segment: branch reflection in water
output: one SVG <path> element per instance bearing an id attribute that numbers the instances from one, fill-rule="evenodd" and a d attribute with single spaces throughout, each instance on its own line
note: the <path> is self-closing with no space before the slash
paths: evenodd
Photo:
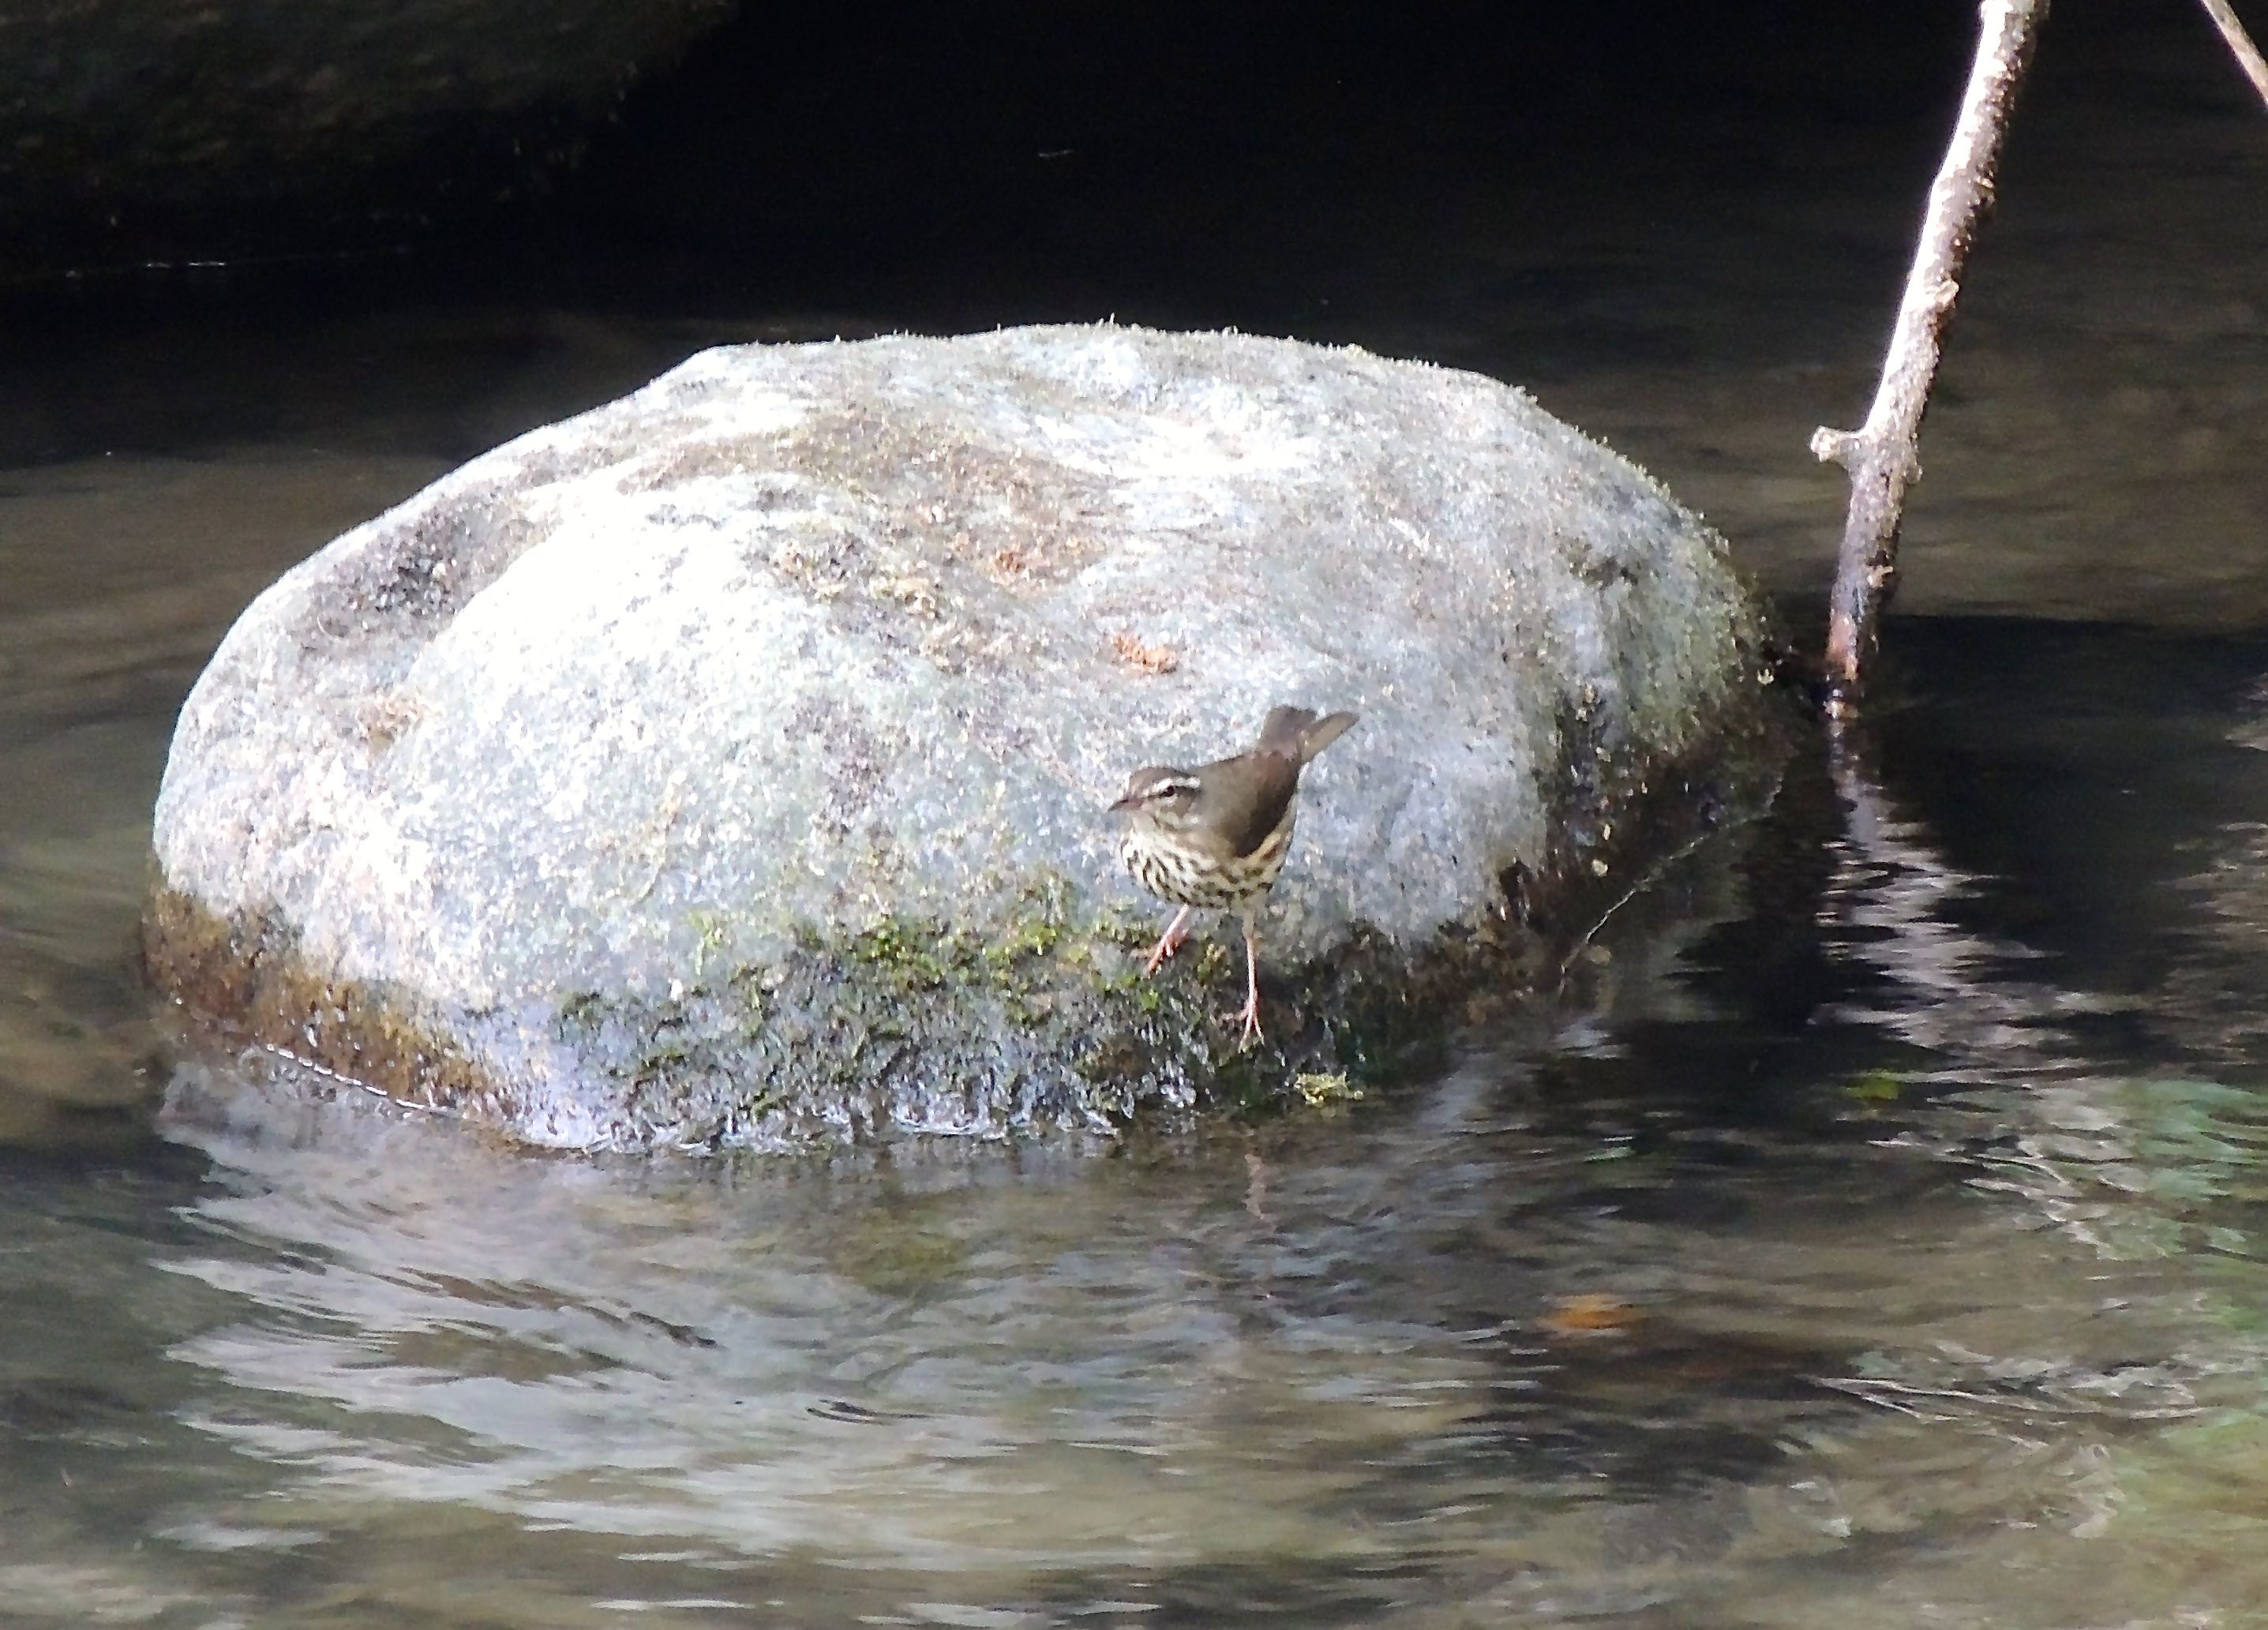
<path id="1" fill-rule="evenodd" d="M 2067 1607 L 2157 1599 L 2130 1548 L 2070 1553 L 2073 1536 L 2132 1533 L 2151 1555 L 2184 1543 L 2136 1507 L 2208 1433 L 2254 1418 L 2259 1343 L 2198 1294 L 2198 1230 L 2229 1227 L 2220 1200 L 2179 1192 L 2198 1166 L 2166 1128 L 2200 1115 L 2243 1149 L 2249 1102 L 2135 1069 L 2102 1047 L 2127 1004 L 2058 980 L 2069 958 L 1996 925 L 2006 878 L 1960 864 L 1849 739 L 1794 773 L 1772 819 L 1697 854 L 1624 907 L 1558 995 L 1475 1036 L 1441 1079 L 1274 1124 L 1138 1136 L 1118 1150 L 920 1143 L 812 1159 L 586 1161 L 515 1153 L 224 1061 L 182 1067 L 167 1124 L 214 1163 L 157 1262 L 201 1289 L 201 1316 L 169 1346 L 183 1421 L 238 1451 L 241 1481 L 178 1538 L 288 1528 L 301 1566 L 395 1600 L 418 1596 L 437 1524 L 524 1558 L 526 1622 L 555 1622 L 597 1598 L 904 1615 L 1291 1612 L 1319 1623 L 1469 1611 L 1710 1613 L 1728 1589 L 1793 1622 L 1831 1611 L 1858 1572 L 1905 1602 L 1996 1599 L 2014 1568 Z"/>

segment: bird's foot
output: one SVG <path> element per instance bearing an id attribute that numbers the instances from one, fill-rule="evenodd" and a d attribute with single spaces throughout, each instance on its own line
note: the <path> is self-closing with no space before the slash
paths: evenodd
<path id="1" fill-rule="evenodd" d="M 1254 915 L 1248 909 L 1243 918 L 1243 931 L 1247 958 L 1247 1002 L 1241 1012 L 1242 1032 L 1240 1050 L 1248 1049 L 1263 1039 L 1259 1016 L 1260 995 L 1257 980 L 1257 940 Z"/>
<path id="2" fill-rule="evenodd" d="M 1177 953 L 1189 936 L 1185 924 L 1189 913 L 1185 907 L 1175 917 L 1162 936 L 1144 966 L 1143 973 L 1145 977 L 1153 975 L 1163 964 Z"/>

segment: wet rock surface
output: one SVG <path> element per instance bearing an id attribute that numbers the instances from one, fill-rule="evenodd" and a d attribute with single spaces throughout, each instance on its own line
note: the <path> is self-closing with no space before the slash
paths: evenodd
<path id="1" fill-rule="evenodd" d="M 1281 341 L 1067 327 L 704 352 L 630 397 L 509 443 L 338 540 L 263 594 L 225 642 L 182 713 L 158 807 L 150 969 L 188 1006 L 323 1068 L 541 1143 L 582 1148 L 777 1142 L 843 1132 L 1109 1127 L 1147 1106 L 1278 1095 L 1388 1062 L 1454 992 L 1515 977 L 1556 884 L 1627 876 L 1663 834 L 1738 799 L 1762 755 L 1757 618 L 1714 535 L 1627 464 L 1491 379 Z M 1307 772 L 1293 853 L 1261 928 L 1268 1046 L 1236 1051 L 1233 936 L 1205 931 L 1159 980 L 1139 978 L 1140 955 L 1167 914 L 1120 874 L 1105 805 L 1136 764 L 1204 761 L 1241 748 L 1276 701 L 1359 711 L 1362 724 Z"/>

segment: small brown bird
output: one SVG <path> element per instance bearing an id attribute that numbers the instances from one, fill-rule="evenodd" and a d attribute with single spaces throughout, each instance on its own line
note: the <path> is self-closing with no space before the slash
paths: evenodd
<path id="1" fill-rule="evenodd" d="M 1307 709 L 1279 705 L 1270 711 L 1252 751 L 1197 767 L 1150 767 L 1135 771 L 1112 810 L 1128 815 L 1120 846 L 1121 857 L 1135 882 L 1180 908 L 1145 966 L 1145 974 L 1154 973 L 1186 939 L 1185 923 L 1195 908 L 1236 910 L 1242 918 L 1248 966 L 1248 1000 L 1241 1016 L 1246 1044 L 1260 1038 L 1255 919 L 1285 861 L 1293 829 L 1300 769 L 1358 721 L 1355 713 L 1339 712 L 1321 717 Z"/>

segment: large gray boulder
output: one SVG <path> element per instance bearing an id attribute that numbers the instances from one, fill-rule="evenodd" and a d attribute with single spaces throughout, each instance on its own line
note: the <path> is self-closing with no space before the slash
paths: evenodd
<path id="1" fill-rule="evenodd" d="M 1462 985 L 1505 978 L 1553 880 L 1628 872 L 1636 834 L 1740 782 L 1760 713 L 1756 618 L 1717 537 L 1626 463 L 1488 378 L 1287 341 L 1102 327 L 707 351 L 628 398 L 512 442 L 337 540 L 263 594 L 227 637 L 183 709 L 157 810 L 149 966 L 188 1005 L 319 1067 L 542 1143 L 584 1148 L 772 1141 L 820 1131 L 1107 1126 L 1147 1103 L 1280 1091 L 1296 1071 L 1372 1066 Z M 1361 723 L 1307 772 L 1293 855 L 1262 923 L 1269 1044 L 1241 1054 L 1230 1017 L 1241 989 L 1233 932 L 1206 933 L 1155 981 L 1138 977 L 1139 956 L 1167 914 L 1121 874 L 1105 805 L 1138 764 L 1201 761 L 1241 749 L 1273 702 L 1359 710 Z"/>

